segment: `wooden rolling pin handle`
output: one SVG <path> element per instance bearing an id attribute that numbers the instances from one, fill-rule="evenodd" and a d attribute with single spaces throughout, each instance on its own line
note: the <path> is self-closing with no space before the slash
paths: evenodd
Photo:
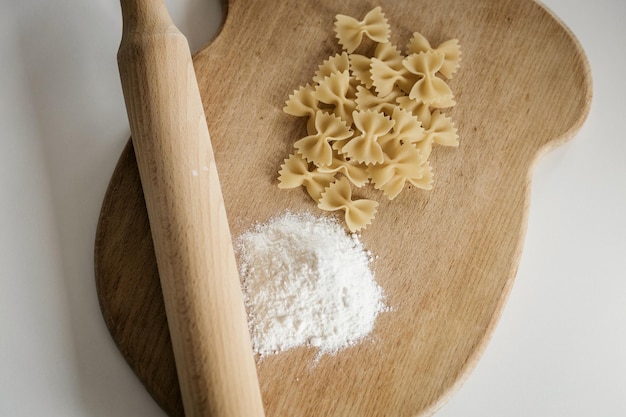
<path id="1" fill-rule="evenodd" d="M 148 213 L 185 413 L 186 417 L 260 417 L 264 414 L 231 237 L 204 112 L 187 40 L 173 24 L 162 0 L 122 0 L 123 32 L 118 55 L 119 71 L 138 165 Z"/>

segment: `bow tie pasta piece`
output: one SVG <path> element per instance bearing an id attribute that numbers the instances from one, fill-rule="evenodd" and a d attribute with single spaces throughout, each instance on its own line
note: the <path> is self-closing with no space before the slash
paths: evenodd
<path id="1" fill-rule="evenodd" d="M 345 176 L 329 185 L 322 194 L 317 207 L 323 210 L 330 211 L 344 210 L 346 224 L 351 232 L 356 232 L 364 228 L 371 223 L 377 211 L 378 202 L 372 200 L 364 199 L 352 200 L 352 194 L 350 184 Z"/>
<path id="2" fill-rule="evenodd" d="M 355 108 L 354 100 L 349 96 L 351 91 L 349 70 L 338 73 L 334 73 L 329 76 L 324 78 L 317 86 L 312 94 L 314 98 L 320 102 L 334 107 L 335 114 L 351 125 L 352 121 L 352 112 Z"/>
<path id="3" fill-rule="evenodd" d="M 346 52 L 340 54 L 339 53 L 323 61 L 323 63 L 318 67 L 318 71 L 316 71 L 313 81 L 318 84 L 331 75 L 337 73 L 341 73 L 350 70 L 350 63 L 348 55 Z"/>
<path id="4" fill-rule="evenodd" d="M 373 84 L 370 71 L 371 58 L 363 55 L 357 54 L 349 54 L 350 70 L 355 78 L 357 80 L 368 89 L 372 88 Z"/>
<path id="5" fill-rule="evenodd" d="M 335 174 L 331 172 L 320 172 L 317 170 L 309 170 L 309 165 L 305 159 L 299 154 L 292 154 L 289 158 L 285 159 L 283 164 L 279 172 L 279 182 L 278 187 L 281 189 L 296 188 L 303 185 L 313 200 L 317 202 L 325 188 L 329 186 L 335 179 Z"/>
<path id="6" fill-rule="evenodd" d="M 426 136 L 421 122 L 409 111 L 396 107 L 393 111 L 391 118 L 394 122 L 394 125 L 391 132 L 386 135 L 379 138 L 379 143 L 384 147 L 387 142 L 391 140 L 404 143 L 415 143 L 424 140 Z"/>
<path id="7" fill-rule="evenodd" d="M 418 79 L 417 75 L 412 74 L 404 67 L 403 62 L 404 56 L 396 47 L 389 43 L 378 45 L 375 51 L 374 56 L 371 60 L 370 73 L 373 85 L 378 95 L 385 96 L 391 92 L 396 86 L 408 93 L 413 85 Z"/>
<path id="8" fill-rule="evenodd" d="M 402 142 L 413 143 L 421 141 L 425 138 L 425 133 L 421 123 L 417 117 L 413 116 L 413 114 L 405 110 L 403 110 L 397 107 L 392 114 L 392 119 L 395 122 L 393 130 L 396 137 Z"/>
<path id="9" fill-rule="evenodd" d="M 443 146 L 451 146 L 455 147 L 459 145 L 457 130 L 451 118 L 445 115 L 438 110 L 434 110 L 429 121 L 426 125 L 424 140 L 420 142 L 417 146 L 427 158 L 430 155 L 433 142 Z"/>
<path id="10" fill-rule="evenodd" d="M 383 113 L 387 115 L 391 115 L 396 107 L 397 108 L 396 100 L 405 94 L 401 90 L 397 89 L 392 90 L 391 93 L 383 97 L 377 95 L 370 90 L 365 88 L 362 86 L 358 86 L 357 89 L 355 101 L 356 106 L 356 110 L 360 111 L 365 110 L 371 110 Z"/>
<path id="11" fill-rule="evenodd" d="M 389 154 L 389 164 L 394 166 L 396 172 L 389 181 L 377 188 L 378 188 L 391 200 L 397 197 L 403 189 L 407 181 L 416 187 L 425 190 L 431 190 L 433 182 L 433 173 L 427 158 L 420 152 L 416 149 L 419 155 L 419 162 L 416 157 L 411 148 L 415 149 L 411 144 L 406 143 L 393 149 L 385 149 Z M 409 161 L 414 162 L 414 165 L 409 166 Z"/>
<path id="12" fill-rule="evenodd" d="M 334 175 L 325 173 L 321 173 L 316 169 L 314 169 L 310 178 L 306 181 L 303 184 L 309 196 L 318 204 L 322 194 L 327 187 L 335 181 Z"/>
<path id="13" fill-rule="evenodd" d="M 448 79 L 451 79 L 460 66 L 461 55 L 461 51 L 459 43 L 457 39 L 452 39 L 442 43 L 436 48 L 432 48 L 428 40 L 424 36 L 417 32 L 415 32 L 408 45 L 407 51 L 408 55 L 416 53 L 433 51 L 443 53 L 444 57 L 444 62 L 438 72 Z"/>
<path id="14" fill-rule="evenodd" d="M 432 176 L 429 176 L 420 174 L 419 178 L 406 178 L 399 176 L 395 176 L 388 182 L 384 185 L 379 188 L 390 200 L 396 199 L 394 198 L 403 190 L 405 185 L 407 181 L 419 188 L 426 190 L 432 189 Z M 430 172 L 429 170 L 424 172 Z"/>
<path id="15" fill-rule="evenodd" d="M 406 87 L 410 82 L 407 69 L 402 66 L 399 68 L 390 66 L 389 64 L 376 58 L 371 58 L 371 77 L 374 88 L 379 96 L 384 97 L 391 93 L 396 87 L 402 86 Z"/>
<path id="16" fill-rule="evenodd" d="M 315 121 L 315 133 L 299 140 L 294 143 L 294 146 L 301 155 L 308 161 L 313 163 L 317 166 L 328 165 L 332 163 L 333 154 L 330 142 L 347 139 L 351 137 L 353 133 L 351 129 L 338 117 L 332 114 L 326 113 L 320 110 L 316 112 Z"/>
<path id="17" fill-rule="evenodd" d="M 314 88 L 310 84 L 306 84 L 293 92 L 289 97 L 283 110 L 286 113 L 297 117 L 308 116 L 314 116 L 314 115 L 318 109 L 318 100 L 313 97 Z"/>
<path id="18" fill-rule="evenodd" d="M 431 115 L 431 110 L 430 106 L 420 101 L 416 101 L 411 99 L 407 96 L 401 96 L 396 99 L 399 108 L 407 111 L 414 115 L 422 124 L 423 126 L 430 123 Z"/>
<path id="19" fill-rule="evenodd" d="M 451 118 L 442 113 L 438 110 L 436 110 L 431 114 L 431 119 L 426 132 L 427 137 L 432 137 L 433 142 L 445 146 L 459 146 L 457 130 Z"/>
<path id="20" fill-rule="evenodd" d="M 422 169 L 420 175 L 420 176 L 408 178 L 407 179 L 411 184 L 418 188 L 425 190 L 431 190 L 433 187 L 433 175 L 431 166 L 429 161 L 427 159 L 426 162 L 422 165 Z"/>
<path id="21" fill-rule="evenodd" d="M 440 69 L 444 61 L 444 56 L 442 53 L 429 51 L 410 55 L 403 60 L 403 64 L 408 71 L 421 77 L 413 86 L 410 91 L 409 97 L 414 100 L 423 102 L 427 104 L 442 102 L 443 101 L 453 103 L 452 99 L 453 94 L 450 88 L 445 81 L 437 77 L 436 74 Z"/>
<path id="22" fill-rule="evenodd" d="M 374 57 L 382 61 L 395 68 L 402 66 L 403 55 L 397 47 L 388 42 L 378 44 L 376 48 L 374 53 Z"/>
<path id="23" fill-rule="evenodd" d="M 412 144 L 406 143 L 401 144 L 396 142 L 391 142 L 385 148 L 385 161 L 380 164 L 376 164 L 368 166 L 368 173 L 376 189 L 382 190 L 391 201 L 401 192 L 407 179 L 414 178 L 422 176 L 422 166 L 426 161 L 419 150 L 415 148 Z"/>
<path id="24" fill-rule="evenodd" d="M 317 170 L 321 173 L 327 173 L 331 174 L 338 173 L 342 173 L 351 183 L 357 187 L 362 187 L 367 183 L 369 179 L 366 165 L 351 160 L 347 161 L 340 155 L 333 153 L 333 160 L 331 164 L 318 167 Z"/>
<path id="25" fill-rule="evenodd" d="M 353 117 L 355 128 L 361 134 L 351 139 L 343 145 L 340 151 L 348 157 L 362 163 L 368 164 L 375 163 L 382 163 L 384 160 L 384 155 L 381 147 L 377 140 L 379 137 L 388 133 L 394 125 L 394 121 L 382 113 L 365 109 L 364 111 L 353 112 Z"/>
<path id="26" fill-rule="evenodd" d="M 348 53 L 354 52 L 362 42 L 363 34 L 376 42 L 383 43 L 387 42 L 390 34 L 390 26 L 380 7 L 377 7 L 366 14 L 363 20 L 359 21 L 352 17 L 340 14 L 336 15 L 335 28 L 336 36 L 339 42 Z"/>
<path id="27" fill-rule="evenodd" d="M 314 87 L 309 84 L 306 84 L 293 92 L 289 97 L 283 110 L 286 113 L 298 117 L 308 117 L 307 128 L 308 132 L 311 133 L 314 126 L 315 115 L 318 110 L 318 100 L 313 97 Z"/>

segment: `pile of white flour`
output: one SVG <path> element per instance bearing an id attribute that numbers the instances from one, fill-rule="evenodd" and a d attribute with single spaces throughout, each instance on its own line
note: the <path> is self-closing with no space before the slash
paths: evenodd
<path id="1" fill-rule="evenodd" d="M 358 342 L 372 331 L 377 314 L 386 309 L 383 299 L 383 292 L 377 284 L 369 267 L 371 255 L 364 249 L 357 235 L 348 235 L 338 223 L 330 218 L 316 217 L 310 214 L 298 214 L 286 213 L 269 221 L 240 236 L 236 244 L 245 303 L 248 314 L 253 350 L 262 356 L 287 350 L 294 347 L 306 345 L 319 349 L 319 354 L 332 353 Z"/>

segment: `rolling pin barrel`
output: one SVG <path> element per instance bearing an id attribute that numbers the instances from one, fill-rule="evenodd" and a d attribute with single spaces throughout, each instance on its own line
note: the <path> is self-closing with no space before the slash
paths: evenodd
<path id="1" fill-rule="evenodd" d="M 173 24 L 162 0 L 122 0 L 123 32 L 118 55 L 119 71 L 152 234 L 185 413 L 186 417 L 260 417 L 264 414 L 231 237 L 204 112 L 187 40 Z"/>

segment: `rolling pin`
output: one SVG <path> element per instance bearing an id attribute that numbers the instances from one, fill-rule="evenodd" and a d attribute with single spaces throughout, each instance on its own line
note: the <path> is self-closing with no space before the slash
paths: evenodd
<path id="1" fill-rule="evenodd" d="M 161 283 L 167 318 L 186 417 L 263 417 L 264 412 L 230 232 L 205 116 L 187 40 L 173 23 L 162 0 L 121 0 L 123 31 L 118 54 L 119 72 L 147 209 Z"/>

